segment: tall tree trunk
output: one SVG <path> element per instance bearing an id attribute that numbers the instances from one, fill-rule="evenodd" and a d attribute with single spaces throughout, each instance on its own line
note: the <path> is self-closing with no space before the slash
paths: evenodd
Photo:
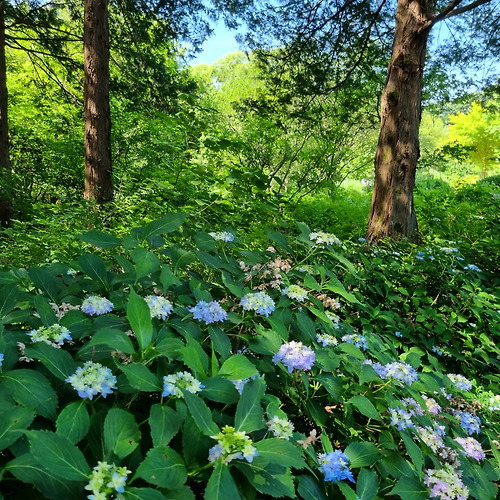
<path id="1" fill-rule="evenodd" d="M 109 45 L 108 0 L 85 0 L 84 7 L 84 70 L 85 74 L 84 93 L 85 135 L 85 186 L 84 197 L 101 203 L 111 200 L 113 195 L 111 153 L 111 124 L 109 100 Z"/>
<path id="2" fill-rule="evenodd" d="M 7 82 L 5 32 L 5 2 L 0 0 L 0 225 L 4 227 L 10 225 L 13 212 L 11 192 L 12 180 L 11 182 L 12 175 L 9 154 L 8 119 L 8 101 Z"/>
<path id="3" fill-rule="evenodd" d="M 405 237 L 413 241 L 418 241 L 418 231 L 413 198 L 417 160 L 419 156 L 419 129 L 421 118 L 421 95 L 424 64 L 427 41 L 430 30 L 433 13 L 425 10 L 426 5 L 433 4 L 424 0 L 398 0 L 394 41 L 386 82 L 381 101 L 381 127 L 375 159 L 375 179 L 367 235 L 367 239 L 375 242 L 386 237 L 400 238 Z"/>

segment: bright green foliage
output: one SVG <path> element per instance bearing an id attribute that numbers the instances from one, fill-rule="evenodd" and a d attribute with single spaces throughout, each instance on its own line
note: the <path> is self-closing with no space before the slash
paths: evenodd
<path id="1" fill-rule="evenodd" d="M 449 470 L 444 456 L 451 456 L 471 499 L 494 500 L 500 475 L 500 455 L 496 444 L 500 427 L 498 312 L 500 305 L 495 262 L 467 242 L 436 242 L 420 249 L 401 242 L 372 248 L 356 240 L 317 245 L 307 224 L 299 223 L 294 237 L 270 232 L 268 237 L 277 250 L 250 250 L 241 243 L 242 234 L 233 229 L 234 241 L 217 241 L 207 233 L 189 231 L 183 214 L 169 213 L 162 218 L 131 230 L 123 237 L 95 230 L 82 234 L 81 241 L 106 248 L 99 253 L 87 252 L 67 264 L 54 263 L 25 270 L 15 268 L 0 273 L 1 429 L 3 481 L 6 497 L 18 490 L 45 498 L 83 498 L 93 490 L 136 499 L 183 498 L 305 498 L 428 498 L 434 471 Z M 85 363 L 91 361 L 116 379 L 116 386 L 96 389 L 92 399 L 80 397 L 67 380 Z M 474 436 L 486 454 L 483 462 L 467 456 L 454 437 L 469 437 L 459 410 L 481 420 Z M 193 318 L 190 308 L 200 301 L 216 300 L 227 313 L 227 320 L 208 325 Z M 67 328 L 73 341 L 61 345 L 30 341 L 29 332 L 55 323 Z M 283 346 L 300 344 L 308 348 L 308 367 L 289 370 L 274 357 Z M 182 397 L 172 394 L 162 397 L 164 378 L 190 372 L 198 381 L 196 394 L 182 388 Z M 275 308 L 268 316 L 242 308 L 241 298 L 262 289 L 274 300 Z M 339 450 L 353 481 L 325 479 L 322 470 Z M 92 316 L 82 311 L 80 305 L 90 295 L 107 298 L 114 306 L 106 313 Z M 151 317 L 145 296 L 165 296 L 174 307 L 166 318 Z M 308 292 L 301 303 L 282 292 L 294 284 Z M 277 421 L 287 425 L 288 432 L 275 436 Z M 438 447 L 425 436 L 439 431 Z M 320 338 L 334 339 L 325 345 Z"/>

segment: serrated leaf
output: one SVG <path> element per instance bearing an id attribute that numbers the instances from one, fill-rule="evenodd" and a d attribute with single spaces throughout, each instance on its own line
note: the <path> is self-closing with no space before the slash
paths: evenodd
<path id="1" fill-rule="evenodd" d="M 359 498 L 355 491 L 345 482 L 341 481 L 337 483 L 345 499 L 346 500 L 358 500 Z"/>
<path id="2" fill-rule="evenodd" d="M 127 487 L 122 495 L 125 500 L 165 500 L 165 495 L 159 491 L 151 488 L 141 488 Z"/>
<path id="3" fill-rule="evenodd" d="M 159 235 L 163 234 L 170 233 L 177 230 L 184 222 L 188 214 L 182 213 L 168 213 L 162 218 L 151 222 L 146 225 L 142 230 L 141 234 L 141 238 L 144 239 L 152 235 Z"/>
<path id="4" fill-rule="evenodd" d="M 57 396 L 54 390 L 45 376 L 35 370 L 23 369 L 19 369 L 3 373 L 0 380 L 2 386 L 6 388 L 10 393 L 12 398 L 19 404 L 28 408 L 33 408 L 36 413 L 52 420 L 56 418 Z"/>
<path id="5" fill-rule="evenodd" d="M 92 278 L 97 281 L 105 288 L 109 287 L 108 273 L 104 262 L 101 258 L 96 255 L 92 254 L 82 254 L 78 260 L 79 263 L 84 273 L 85 273 Z"/>
<path id="6" fill-rule="evenodd" d="M 85 459 L 81 451 L 69 441 L 67 437 L 48 431 L 27 431 L 26 433 L 30 443 L 31 455 L 48 470 L 49 470 L 59 477 L 69 480 L 80 481 L 88 481 L 88 476 L 90 473 L 90 468 Z"/>
<path id="7" fill-rule="evenodd" d="M 140 441 L 141 435 L 139 428 L 132 414 L 124 410 L 113 408 L 107 414 L 104 423 L 104 439 L 105 451 L 108 453 L 113 453 L 121 459 L 127 456 L 134 451 Z"/>
<path id="8" fill-rule="evenodd" d="M 90 420 L 85 402 L 84 400 L 71 403 L 64 408 L 60 413 L 56 421 L 56 433 L 65 436 L 72 444 L 76 444 L 86 436 L 89 430 L 90 424 Z"/>
<path id="9" fill-rule="evenodd" d="M 3 284 L 0 288 L 0 320 L 4 318 L 7 314 L 11 312 L 17 304 L 19 293 L 17 286 L 14 284 L 7 285 Z"/>
<path id="10" fill-rule="evenodd" d="M 57 322 L 57 318 L 54 311 L 51 306 L 48 299 L 41 295 L 36 295 L 33 300 L 33 304 L 44 326 L 47 327 L 51 326 Z"/>
<path id="11" fill-rule="evenodd" d="M 55 277 L 44 269 L 35 267 L 31 267 L 28 272 L 29 276 L 37 288 L 40 289 L 45 296 L 51 299 L 52 302 L 57 302 L 58 296 L 58 287 L 57 282 Z"/>
<path id="12" fill-rule="evenodd" d="M 221 359 L 226 359 L 230 357 L 232 347 L 231 342 L 228 336 L 224 331 L 219 328 L 209 325 L 208 329 L 211 341 L 215 350 L 221 357 Z"/>
<path id="13" fill-rule="evenodd" d="M 151 408 L 149 421 L 149 425 L 151 430 L 151 435 L 154 447 L 158 448 L 163 447 L 168 445 L 173 437 L 178 433 L 183 422 L 182 416 L 180 415 L 170 407 L 158 404 L 154 404 Z"/>
<path id="14" fill-rule="evenodd" d="M 254 458 L 254 462 L 263 466 L 267 463 L 272 463 L 286 467 L 292 467 L 298 469 L 306 467 L 306 464 L 303 458 L 299 448 L 287 440 L 275 438 L 269 438 L 253 443 L 259 454 L 259 455 Z"/>
<path id="15" fill-rule="evenodd" d="M 139 477 L 154 485 L 170 489 L 177 489 L 182 487 L 187 479 L 187 471 L 181 456 L 175 451 L 167 446 L 160 448 L 153 448 L 147 453 L 146 457 L 137 470 L 136 477 Z"/>
<path id="16" fill-rule="evenodd" d="M 226 360 L 222 365 L 217 375 L 226 377 L 232 380 L 244 379 L 257 375 L 258 371 L 254 364 L 245 356 L 242 354 L 235 354 Z"/>
<path id="17" fill-rule="evenodd" d="M 263 412 L 261 404 L 262 391 L 262 382 L 258 379 L 250 380 L 244 385 L 240 399 L 237 406 L 235 417 L 235 427 L 237 431 L 241 431 L 248 433 L 265 428 L 265 423 L 263 417 Z"/>
<path id="18" fill-rule="evenodd" d="M 127 308 L 126 316 L 138 341 L 141 351 L 143 351 L 151 344 L 153 333 L 153 326 L 149 307 L 143 298 L 136 294 L 135 291 L 131 288 Z"/>
<path id="19" fill-rule="evenodd" d="M 238 393 L 233 383 L 227 379 L 219 377 L 211 377 L 204 380 L 203 383 L 204 387 L 201 392 L 204 397 L 213 401 L 229 404 L 235 403 L 238 401 L 239 397 Z"/>
<path id="20" fill-rule="evenodd" d="M 372 419 L 381 421 L 380 415 L 371 401 L 366 397 L 362 395 L 358 395 L 348 399 L 347 403 L 353 404 L 362 414 Z"/>
<path id="21" fill-rule="evenodd" d="M 23 433 L 22 431 L 28 429 L 35 416 L 33 410 L 18 406 L 16 406 L 0 413 L 0 450 L 3 450 L 15 442 Z"/>
<path id="22" fill-rule="evenodd" d="M 104 249 L 108 248 L 112 248 L 121 245 L 122 241 L 114 235 L 100 231 L 96 230 L 92 230 L 77 236 L 79 239 L 85 242 Z"/>
<path id="23" fill-rule="evenodd" d="M 324 493 L 317 482 L 312 476 L 301 475 L 297 476 L 299 485 L 298 488 L 298 492 L 301 498 L 305 500 L 328 500 L 327 496 Z"/>
<path id="24" fill-rule="evenodd" d="M 295 491 L 293 479 L 290 469 L 285 468 L 274 464 L 267 464 L 265 468 L 253 463 L 251 465 L 241 462 L 235 464 L 243 473 L 258 492 L 275 497 L 295 497 Z"/>
<path id="25" fill-rule="evenodd" d="M 119 330 L 111 328 L 103 328 L 94 333 L 86 346 L 102 345 L 106 345 L 112 350 L 120 351 L 126 354 L 134 354 L 134 347 L 130 337 L 123 332 Z"/>
<path id="26" fill-rule="evenodd" d="M 215 465 L 214 469 L 208 481 L 204 496 L 205 500 L 229 500 L 227 499 L 236 500 L 241 499 L 238 489 L 227 466 L 220 461 L 217 461 Z"/>
<path id="27" fill-rule="evenodd" d="M 145 392 L 155 392 L 160 391 L 162 387 L 157 378 L 146 366 L 140 363 L 133 363 L 129 364 L 119 364 L 119 368 L 125 375 L 131 387 Z"/>
<path id="28" fill-rule="evenodd" d="M 142 247 L 138 247 L 131 252 L 131 255 L 135 263 L 136 275 L 136 282 L 142 278 L 158 270 L 160 265 L 159 258 L 154 254 Z"/>
<path id="29" fill-rule="evenodd" d="M 429 497 L 429 490 L 422 482 L 412 478 L 407 477 L 403 477 L 399 479 L 395 487 L 391 490 L 389 494 L 394 495 L 398 495 L 404 500 L 427 500 Z"/>
<path id="30" fill-rule="evenodd" d="M 63 381 L 75 372 L 77 368 L 72 356 L 65 350 L 56 348 L 44 342 L 35 342 L 26 347 L 25 352 L 27 357 L 40 360 L 43 364 L 54 376 Z"/>
<path id="31" fill-rule="evenodd" d="M 421 471 L 423 466 L 423 455 L 421 450 L 419 447 L 410 436 L 403 432 L 401 432 L 401 436 L 405 444 L 408 453 L 417 471 Z"/>
<path id="32" fill-rule="evenodd" d="M 217 434 L 219 430 L 217 426 L 213 420 L 211 411 L 203 400 L 194 394 L 187 391 L 183 391 L 184 397 L 185 400 L 192 417 L 198 427 L 203 434 L 210 436 Z"/>
<path id="33" fill-rule="evenodd" d="M 375 498 L 378 491 L 378 477 L 375 471 L 364 468 L 362 468 L 359 473 L 357 477 L 356 488 L 357 497 L 363 500 L 372 500 Z"/>
<path id="34" fill-rule="evenodd" d="M 344 453 L 348 456 L 350 463 L 350 467 L 355 468 L 369 466 L 375 463 L 380 457 L 380 453 L 377 447 L 373 443 L 367 442 L 355 442 L 346 447 Z"/>

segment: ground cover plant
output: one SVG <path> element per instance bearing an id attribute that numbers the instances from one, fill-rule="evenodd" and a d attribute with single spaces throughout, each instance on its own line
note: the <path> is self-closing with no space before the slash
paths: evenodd
<path id="1" fill-rule="evenodd" d="M 90 230 L 79 237 L 92 248 L 74 260 L 0 272 L 0 309 L 2 482 L 0 488 L 4 498 L 44 498 L 65 499 L 256 498 L 351 499 L 497 498 L 500 475 L 499 310 L 497 263 L 494 253 L 477 260 L 478 252 L 467 242 L 440 242 L 424 247 L 392 243 L 371 247 L 363 241 L 340 241 L 336 236 L 298 222 L 294 237 L 268 231 L 266 247 L 249 250 L 237 230 L 192 231 L 184 213 L 172 213 L 119 237 L 104 231 Z"/>

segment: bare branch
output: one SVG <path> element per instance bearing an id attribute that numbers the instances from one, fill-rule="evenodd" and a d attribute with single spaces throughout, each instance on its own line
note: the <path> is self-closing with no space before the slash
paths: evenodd
<path id="1" fill-rule="evenodd" d="M 473 2 L 458 8 L 455 7 L 460 4 L 462 0 L 452 0 L 452 2 L 446 7 L 429 22 L 430 27 L 434 26 L 437 22 L 454 17 L 463 13 L 468 12 L 474 9 L 479 6 L 486 4 L 493 0 L 476 0 Z"/>

